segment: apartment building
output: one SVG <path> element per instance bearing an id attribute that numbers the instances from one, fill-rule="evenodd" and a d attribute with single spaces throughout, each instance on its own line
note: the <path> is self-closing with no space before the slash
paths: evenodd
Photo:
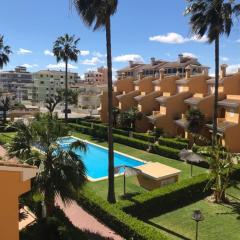
<path id="1" fill-rule="evenodd" d="M 143 114 L 143 118 L 137 121 L 137 131 L 144 132 L 155 127 L 162 128 L 165 133 L 170 136 L 180 136 L 192 139 L 191 135 L 188 131 L 188 123 L 185 116 L 186 112 L 192 108 L 199 109 L 205 116 L 206 123 L 202 130 L 202 134 L 210 139 L 212 132 L 212 124 L 214 97 L 214 86 L 215 78 L 208 76 L 208 68 L 199 64 L 196 67 L 196 60 L 189 60 L 188 63 L 182 71 L 176 71 L 172 69 L 170 73 L 164 66 L 173 66 L 176 68 L 176 63 L 168 63 L 161 66 L 156 75 L 153 70 L 150 75 L 141 70 L 146 69 L 143 64 L 135 64 L 119 71 L 119 77 L 115 84 L 113 92 L 113 105 L 123 111 L 136 106 Z M 229 75 L 226 73 L 227 65 L 221 65 L 220 74 L 218 113 L 218 132 L 219 142 L 233 152 L 240 152 L 240 146 L 238 142 L 240 138 L 240 71 Z M 107 123 L 107 92 L 104 92 L 101 97 L 101 105 L 100 112 L 102 121 Z"/>
<path id="2" fill-rule="evenodd" d="M 107 74 L 107 70 L 108 72 L 107 68 L 101 67 L 96 70 L 98 71 L 89 71 L 84 74 L 85 78 L 84 82 L 91 84 L 98 84 L 98 85 L 102 84 L 106 84 L 108 79 Z"/>
<path id="3" fill-rule="evenodd" d="M 33 74 L 34 87 L 33 102 L 44 102 L 47 97 L 54 96 L 56 93 L 58 89 L 62 89 L 65 88 L 65 72 L 63 71 L 49 70 L 42 70 Z M 80 80 L 78 73 L 74 73 L 70 72 L 68 74 L 68 80 L 69 88 L 75 88 L 75 86 Z"/>
<path id="4" fill-rule="evenodd" d="M 33 80 L 32 73 L 28 72 L 26 67 L 21 66 L 17 66 L 14 71 L 6 71 L 0 72 L 0 91 L 5 92 L 12 93 L 19 102 L 23 100 L 32 100 L 33 88 Z"/>

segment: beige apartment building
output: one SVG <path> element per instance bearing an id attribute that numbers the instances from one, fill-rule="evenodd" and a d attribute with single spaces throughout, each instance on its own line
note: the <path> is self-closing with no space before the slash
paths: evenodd
<path id="1" fill-rule="evenodd" d="M 37 103 L 42 102 L 44 102 L 47 97 L 50 97 L 55 95 L 58 89 L 62 89 L 65 88 L 65 72 L 63 71 L 47 70 L 42 70 L 33 74 L 34 87 L 33 102 Z M 68 80 L 69 88 L 75 88 L 75 85 L 79 82 L 80 78 L 79 79 L 78 73 L 69 72 L 68 75 Z"/>
<path id="2" fill-rule="evenodd" d="M 206 137 L 211 137 L 212 127 L 211 122 L 213 114 L 214 95 L 214 85 L 215 79 L 208 75 L 208 68 L 200 64 L 196 59 L 185 58 L 180 55 L 178 61 L 174 62 L 170 62 L 160 63 L 153 58 L 150 64 L 136 64 L 131 62 L 129 66 L 118 72 L 118 79 L 115 83 L 113 93 L 113 104 L 121 110 L 119 111 L 124 111 L 132 107 L 137 107 L 142 112 L 144 117 L 137 123 L 137 131 L 144 132 L 155 127 L 160 128 L 169 136 L 179 136 L 191 138 L 187 130 L 188 123 L 185 116 L 186 112 L 191 108 L 198 108 L 205 116 L 206 124 L 201 133 Z M 232 152 L 240 152 L 240 144 L 237 143 L 240 139 L 240 126 L 239 122 L 240 104 L 240 71 L 234 74 L 226 74 L 227 65 L 222 65 L 220 71 L 218 125 L 218 131 L 219 141 Z M 101 95 L 101 118 L 103 122 L 107 122 L 107 94 L 106 92 Z"/>

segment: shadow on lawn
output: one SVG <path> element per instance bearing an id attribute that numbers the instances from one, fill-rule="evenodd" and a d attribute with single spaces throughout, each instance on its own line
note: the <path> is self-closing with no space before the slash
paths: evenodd
<path id="1" fill-rule="evenodd" d="M 164 227 L 160 225 L 150 221 L 146 221 L 146 223 L 152 226 L 168 233 L 183 240 L 191 240 L 190 238 L 186 237 L 181 234 L 169 229 Z"/>

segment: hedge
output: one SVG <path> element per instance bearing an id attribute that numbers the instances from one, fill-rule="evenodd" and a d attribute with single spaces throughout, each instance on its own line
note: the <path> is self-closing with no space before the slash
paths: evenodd
<path id="1" fill-rule="evenodd" d="M 92 191 L 86 189 L 82 191 L 79 197 L 78 202 L 81 206 L 96 217 L 101 221 L 120 235 L 126 239 L 141 240 L 165 240 L 170 239 L 164 235 L 161 231 L 156 229 L 141 221 L 129 215 L 123 211 L 115 205 L 112 205 L 98 196 Z"/>
<path id="2" fill-rule="evenodd" d="M 207 174 L 201 174 L 190 179 L 186 179 L 176 183 L 144 193 L 134 196 L 131 200 L 127 202 L 122 205 L 122 209 L 127 212 L 127 213 L 142 219 L 148 219 L 176 209 L 177 208 L 184 206 L 196 200 L 201 199 L 209 194 L 209 191 L 203 191 L 209 179 Z"/>
<path id="3" fill-rule="evenodd" d="M 158 140 L 159 145 L 162 145 L 170 147 L 179 149 L 180 150 L 185 149 L 183 148 L 187 149 L 188 147 L 188 143 L 184 143 L 184 142 L 177 141 L 173 139 L 164 138 L 160 137 Z"/>
<path id="4" fill-rule="evenodd" d="M 153 136 L 142 133 L 139 133 L 133 132 L 133 137 L 137 139 L 153 143 L 155 142 L 155 137 Z"/>
<path id="5" fill-rule="evenodd" d="M 179 152 L 181 152 L 177 149 L 170 148 L 165 146 L 160 146 L 156 144 L 150 144 L 151 148 L 149 149 L 149 143 L 144 141 L 120 135 L 114 134 L 114 141 L 129 146 L 146 151 L 147 150 L 152 153 L 159 154 L 159 155 L 174 159 L 179 159 Z"/>
<path id="6" fill-rule="evenodd" d="M 117 134 L 113 134 L 113 137 L 114 141 L 134 148 L 140 149 L 145 151 L 148 150 L 153 153 L 170 158 L 179 160 L 179 150 L 165 146 L 160 146 L 156 144 L 151 144 L 151 148 L 149 149 L 149 143 L 148 142 L 133 138 Z M 94 129 L 86 126 L 78 125 L 80 124 L 69 123 L 69 126 L 73 129 L 82 133 L 90 135 L 96 137 L 100 138 L 107 139 L 107 135 L 106 126 L 101 125 L 97 124 L 94 125 Z"/>

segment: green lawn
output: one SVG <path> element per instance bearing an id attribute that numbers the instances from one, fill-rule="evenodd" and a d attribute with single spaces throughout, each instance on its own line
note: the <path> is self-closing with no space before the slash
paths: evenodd
<path id="1" fill-rule="evenodd" d="M 114 146 L 115 150 L 119 151 L 126 154 L 139 158 L 146 161 L 159 162 L 178 169 L 182 171 L 180 176 L 180 180 L 185 179 L 190 177 L 190 165 L 173 159 L 166 158 L 156 154 L 149 153 L 145 151 L 140 150 L 121 144 L 115 143 Z M 89 187 L 95 190 L 94 191 L 105 199 L 107 194 L 107 180 L 102 180 L 104 181 L 92 182 L 87 184 L 88 188 Z M 136 177 L 127 177 L 127 192 L 130 193 L 143 192 L 145 190 L 139 186 Z M 107 142 L 97 140 L 88 135 L 83 134 L 74 132 L 73 135 L 76 137 L 87 140 L 105 147 L 107 146 Z M 123 193 L 123 177 L 115 177 L 115 184 L 116 194 L 119 198 Z M 197 175 L 206 172 L 206 169 L 194 166 L 193 170 L 195 175 Z"/>
<path id="2" fill-rule="evenodd" d="M 231 204 L 226 205 L 222 204 L 217 204 L 211 203 L 206 199 L 197 202 L 171 212 L 169 212 L 158 217 L 149 220 L 148 223 L 160 229 L 167 231 L 169 235 L 174 239 L 194 239 L 195 235 L 195 222 L 191 219 L 191 215 L 194 210 L 199 209 L 201 210 L 205 218 L 203 222 L 200 223 L 199 228 L 199 240 L 236 240 L 240 239 L 239 231 L 240 217 L 240 184 L 232 188 L 228 189 L 228 193 L 231 198 Z"/>

